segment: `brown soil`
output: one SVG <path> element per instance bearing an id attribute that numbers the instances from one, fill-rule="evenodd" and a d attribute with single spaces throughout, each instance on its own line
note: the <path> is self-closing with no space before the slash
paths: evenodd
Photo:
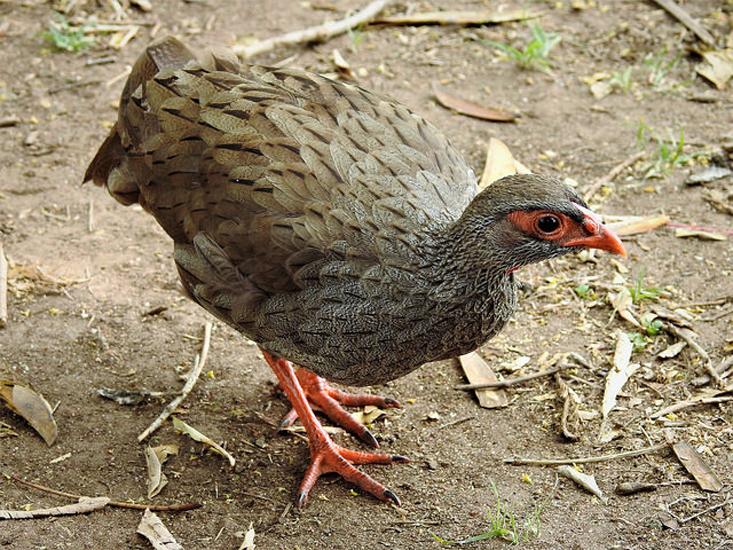
<path id="1" fill-rule="evenodd" d="M 633 357 L 642 366 L 625 388 L 610 421 L 620 435 L 608 444 L 598 444 L 599 418 L 583 423 L 576 443 L 564 439 L 559 429 L 562 405 L 556 380 L 546 377 L 511 390 L 510 406 L 496 410 L 481 409 L 472 395 L 452 389 L 464 381 L 456 362 L 428 365 L 404 378 L 370 390 L 399 398 L 405 409 L 389 411 L 372 427 L 384 450 L 409 456 L 411 464 L 364 468 L 403 498 L 402 508 L 385 505 L 332 477 L 319 481 L 303 511 L 290 508 L 309 455 L 304 441 L 274 428 L 289 407 L 255 348 L 227 326 L 215 325 L 207 371 L 185 403 L 182 418 L 228 448 L 238 461 L 235 468 L 166 425 L 151 438 L 150 444 L 176 443 L 181 453 L 164 466 L 171 482 L 152 503 L 202 502 L 202 509 L 159 515 L 184 548 L 237 548 L 251 522 L 260 548 L 439 548 L 431 533 L 456 541 L 486 531 L 497 502 L 491 483 L 520 523 L 541 507 L 541 536 L 523 545 L 529 548 L 722 548 L 732 546 L 730 504 L 669 529 L 669 511 L 682 520 L 725 500 L 727 493 L 701 492 L 670 451 L 584 466 L 610 498 L 607 505 L 563 477 L 556 488 L 555 468 L 506 465 L 510 456 L 564 457 L 606 454 L 641 448 L 670 436 L 689 441 L 727 485 L 733 480 L 733 434 L 729 404 L 701 406 L 652 422 L 648 414 L 703 390 L 692 383 L 703 371 L 698 355 L 689 349 L 664 362 L 655 356 L 675 338 L 658 335 Z M 150 14 L 129 9 L 129 18 L 147 23 L 121 52 L 98 45 L 80 54 L 52 52 L 41 34 L 54 14 L 48 2 L 10 0 L 0 4 L 0 98 L 3 118 L 18 118 L 18 125 L 1 128 L 0 233 L 10 264 L 9 326 L 0 332 L 0 378 L 30 384 L 55 405 L 59 436 L 50 449 L 21 418 L 0 404 L 0 420 L 18 435 L 0 438 L 1 470 L 67 492 L 147 503 L 145 461 L 136 437 L 158 414 L 167 398 L 126 407 L 99 397 L 98 387 L 175 392 L 199 349 L 205 313 L 179 295 L 169 239 L 143 211 L 120 206 L 97 187 L 79 185 L 86 166 L 107 131 L 123 81 L 117 78 L 152 36 L 175 32 L 195 48 L 228 45 L 249 33 L 264 38 L 342 16 L 362 1 L 332 0 L 329 7 L 290 1 L 208 3 L 159 0 Z M 556 1 L 532 1 L 545 30 L 563 34 L 563 42 L 552 51 L 553 72 L 523 71 L 480 41 L 486 38 L 520 45 L 530 36 L 528 25 L 367 28 L 355 52 L 347 35 L 313 47 L 277 51 L 256 60 L 270 64 L 293 54 L 292 66 L 330 73 L 332 48 L 341 49 L 364 87 L 391 95 L 439 125 L 480 173 L 489 136 L 504 140 L 516 156 L 533 169 L 577 180 L 582 191 L 638 149 L 637 132 L 641 121 L 665 138 L 684 129 L 686 152 L 719 149 L 733 122 L 730 91 L 718 91 L 694 73 L 696 41 L 679 23 L 650 2 L 603 0 L 579 11 Z M 604 298 L 621 264 L 601 253 L 590 263 L 574 256 L 521 271 L 526 284 L 520 310 L 505 332 L 481 350 L 497 369 L 522 354 L 533 359 L 519 374 L 536 371 L 543 353 L 578 352 L 593 364 L 563 375 L 587 410 L 599 410 L 617 330 L 638 331 L 616 317 Z M 717 305 L 688 308 L 701 343 L 717 366 L 732 347 L 733 253 L 729 242 L 677 238 L 669 227 L 628 238 L 627 286 L 645 269 L 645 285 L 668 288 L 667 307 L 728 298 Z M 680 165 L 663 177 L 641 181 L 644 167 L 657 148 L 645 138 L 648 156 L 623 173 L 591 202 L 600 213 L 619 215 L 667 214 L 676 221 L 731 230 L 731 217 L 711 207 L 703 198 L 710 189 L 731 194 L 731 177 L 700 187 L 685 186 L 684 178 L 702 165 Z M 1 522 L 0 549 L 150 548 L 135 531 L 141 512 L 109 508 L 85 516 Z M 430 91 L 434 81 L 474 101 L 521 112 L 519 123 L 501 125 L 463 117 L 437 106 Z M 0 509 L 41 508 L 66 504 L 66 500 L 0 478 Z M 685 8 L 719 37 L 730 33 L 730 1 L 686 2 Z M 582 79 L 599 72 L 621 72 L 633 66 L 631 89 L 596 100 Z M 665 50 L 682 57 L 657 88 L 649 84 L 645 57 Z M 73 16 L 113 20 L 114 12 L 91 1 L 75 3 Z M 613 488 L 625 480 L 660 484 L 657 491 L 618 497 Z M 579 300 L 572 288 L 587 282 L 600 299 Z M 481 9 L 493 2 L 443 2 L 443 8 Z M 507 543 L 491 539 L 475 546 L 497 548 Z M 342 434 L 337 440 L 358 449 L 361 444 Z M 86 64 L 105 55 L 114 59 L 108 64 Z M 33 266 L 51 278 L 46 285 Z M 423 2 L 417 10 L 437 8 Z"/>

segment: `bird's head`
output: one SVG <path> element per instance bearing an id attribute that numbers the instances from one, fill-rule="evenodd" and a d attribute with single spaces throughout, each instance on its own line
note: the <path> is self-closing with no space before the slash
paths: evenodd
<path id="1" fill-rule="evenodd" d="M 463 224 L 472 233 L 473 253 L 491 256 L 492 262 L 508 272 L 512 272 L 525 265 L 556 257 L 584 248 L 596 248 L 626 257 L 626 250 L 620 239 L 602 223 L 598 215 L 593 212 L 573 188 L 554 178 L 533 174 L 507 176 L 498 180 L 477 195 L 462 216 Z"/>

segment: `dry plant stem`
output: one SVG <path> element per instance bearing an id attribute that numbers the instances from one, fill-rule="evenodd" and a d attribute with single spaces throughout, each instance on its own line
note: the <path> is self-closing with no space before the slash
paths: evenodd
<path id="1" fill-rule="evenodd" d="M 320 25 L 292 32 L 276 37 L 264 40 L 251 46 L 233 46 L 232 51 L 243 59 L 247 59 L 255 55 L 268 52 L 282 46 L 313 42 L 321 42 L 346 32 L 362 24 L 367 23 L 374 19 L 393 0 L 375 0 L 359 11 L 341 20 L 326 22 Z"/>
<path id="2" fill-rule="evenodd" d="M 583 198 L 587 203 L 592 198 L 594 194 L 604 186 L 611 182 L 623 171 L 645 155 L 645 151 L 640 151 L 628 157 L 609 171 L 606 175 L 598 179 L 586 192 Z"/>
<path id="3" fill-rule="evenodd" d="M 475 384 L 465 384 L 454 386 L 454 390 L 461 390 L 470 391 L 478 389 L 494 389 L 503 388 L 529 381 L 536 378 L 553 375 L 557 373 L 563 368 L 570 366 L 571 365 L 564 364 L 549 369 L 524 376 L 512 378 L 495 382 L 491 382 Z"/>
<path id="4" fill-rule="evenodd" d="M 579 436 L 571 431 L 568 426 L 568 419 L 571 413 L 571 409 L 573 402 L 573 397 L 570 392 L 570 389 L 567 383 L 563 380 L 558 371 L 555 375 L 555 379 L 560 389 L 561 396 L 563 397 L 563 408 L 561 416 L 561 428 L 563 436 L 570 440 L 578 440 Z"/>
<path id="5" fill-rule="evenodd" d="M 686 518 L 678 520 L 681 524 L 686 523 L 703 515 L 707 514 L 716 510 L 730 503 L 727 497 L 722 503 L 719 503 Z"/>
<path id="6" fill-rule="evenodd" d="M 663 449 L 670 445 L 666 442 L 655 445 L 634 451 L 629 451 L 608 455 L 563 459 L 543 459 L 521 458 L 515 458 L 505 459 L 503 463 L 518 465 L 553 465 L 580 464 L 604 462 L 618 459 L 643 455 Z"/>
<path id="7" fill-rule="evenodd" d="M 733 401 L 733 396 L 725 396 L 721 397 L 715 397 L 703 398 L 696 400 L 685 401 L 679 402 L 653 413 L 649 418 L 653 420 L 684 409 L 703 404 L 715 404 Z"/>
<path id="8" fill-rule="evenodd" d="M 193 510 L 201 507 L 201 503 L 189 503 L 174 505 L 162 505 L 138 504 L 126 502 L 108 501 L 107 506 L 130 509 L 141 510 L 149 509 L 152 511 L 168 511 L 177 512 Z M 7 473 L 0 470 L 0 475 L 3 475 L 23 485 L 51 494 L 77 500 L 85 497 L 81 495 L 74 494 L 61 491 L 28 481 Z"/>
<path id="9" fill-rule="evenodd" d="M 681 22 L 686 27 L 690 30 L 702 41 L 709 46 L 715 47 L 715 40 L 711 34 L 700 24 L 691 17 L 685 10 L 672 0 L 655 0 L 653 1 L 663 8 Z"/>
<path id="10" fill-rule="evenodd" d="M 193 388 L 203 370 L 208 354 L 210 343 L 212 324 L 211 322 L 207 322 L 204 327 L 204 338 L 200 355 L 196 356 L 194 367 L 191 372 L 180 394 L 173 399 L 165 408 L 155 421 L 143 432 L 137 438 L 140 443 L 162 425 L 173 412 L 183 401 Z"/>
<path id="11" fill-rule="evenodd" d="M 670 324 L 666 324 L 669 331 L 679 338 L 683 340 L 694 350 L 699 354 L 703 361 L 704 367 L 708 374 L 715 382 L 718 387 L 724 387 L 725 383 L 713 365 L 712 361 L 707 353 L 690 335 L 687 330 L 680 329 L 674 325 Z"/>
<path id="12" fill-rule="evenodd" d="M 4 252 L 2 243 L 0 241 L 0 329 L 7 327 L 7 287 L 8 265 Z"/>

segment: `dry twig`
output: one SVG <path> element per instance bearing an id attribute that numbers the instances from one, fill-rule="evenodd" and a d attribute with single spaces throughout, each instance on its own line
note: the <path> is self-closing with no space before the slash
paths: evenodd
<path id="1" fill-rule="evenodd" d="M 201 503 L 188 503 L 176 505 L 164 505 L 136 504 L 128 502 L 111 501 L 107 502 L 107 506 L 129 509 L 142 510 L 149 509 L 153 511 L 179 512 L 193 510 L 201 507 Z M 94 498 L 60 491 L 28 481 L 0 470 L 0 475 L 3 475 L 23 485 L 51 494 L 77 500 Z"/>
<path id="2" fill-rule="evenodd" d="M 196 356 L 193 367 L 184 386 L 179 395 L 172 399 L 163 411 L 149 427 L 138 436 L 138 441 L 141 442 L 162 425 L 165 421 L 183 401 L 193 388 L 203 370 L 208 354 L 210 342 L 212 323 L 208 321 L 204 327 L 204 338 L 200 355 Z"/>
<path id="3" fill-rule="evenodd" d="M 28 519 L 66 515 L 70 515 L 85 514 L 105 507 L 109 502 L 109 498 L 105 497 L 97 497 L 91 498 L 83 497 L 79 502 L 63 506 L 33 510 L 0 510 L 0 520 L 7 519 Z"/>
<path id="4" fill-rule="evenodd" d="M 658 451 L 669 446 L 668 442 L 666 442 L 637 450 L 624 452 L 608 455 L 562 459 L 543 459 L 521 458 L 515 458 L 505 459 L 503 463 L 518 465 L 552 465 L 575 464 L 598 463 L 624 458 L 638 456 Z"/>
<path id="5" fill-rule="evenodd" d="M 325 41 L 333 37 L 344 33 L 362 24 L 368 23 L 376 17 L 392 0 L 374 0 L 364 8 L 345 18 L 337 21 L 328 21 L 320 25 L 287 33 L 283 35 L 258 42 L 250 46 L 241 46 L 235 45 L 232 49 L 241 59 L 247 59 L 253 56 L 271 51 L 279 47 L 305 43 Z"/>
<path id="6" fill-rule="evenodd" d="M 618 175 L 645 155 L 645 151 L 640 151 L 628 157 L 609 171 L 606 175 L 598 179 L 586 192 L 583 198 L 587 203 L 597 191 L 614 180 Z"/>
<path id="7" fill-rule="evenodd" d="M 708 374 L 715 382 L 718 387 L 724 387 L 725 383 L 715 368 L 710 357 L 707 353 L 697 342 L 692 335 L 695 333 L 688 329 L 683 328 L 679 328 L 670 323 L 667 323 L 667 329 L 679 338 L 685 341 L 702 358 L 704 367 Z"/>
<path id="8" fill-rule="evenodd" d="M 454 390 L 460 390 L 469 391 L 479 389 L 491 389 L 504 388 L 526 382 L 536 378 L 557 374 L 561 369 L 573 366 L 569 364 L 563 364 L 548 369 L 544 371 L 537 372 L 529 375 L 502 380 L 495 382 L 491 382 L 475 384 L 463 384 L 454 386 Z"/>
<path id="9" fill-rule="evenodd" d="M 712 35 L 708 32 L 706 28 L 696 21 L 681 7 L 673 0 L 653 0 L 659 5 L 681 22 L 685 26 L 690 30 L 707 45 L 713 47 L 715 46 L 715 40 Z"/>
<path id="10" fill-rule="evenodd" d="M 713 404 L 733 401 L 733 396 L 723 396 L 719 397 L 703 397 L 679 402 L 664 408 L 649 416 L 650 419 L 655 419 L 695 406 L 703 404 Z"/>

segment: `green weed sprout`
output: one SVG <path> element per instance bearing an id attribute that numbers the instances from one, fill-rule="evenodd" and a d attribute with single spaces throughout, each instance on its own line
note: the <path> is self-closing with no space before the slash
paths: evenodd
<path id="1" fill-rule="evenodd" d="M 537 69 L 542 70 L 546 70 L 552 67 L 552 63 L 548 57 L 552 48 L 562 40 L 562 35 L 555 33 L 546 33 L 536 22 L 532 27 L 533 39 L 521 50 L 505 44 L 484 39 L 484 43 L 502 51 L 507 59 L 514 61 L 523 69 L 528 70 Z"/>
<path id="2" fill-rule="evenodd" d="M 42 36 L 51 42 L 55 50 L 61 51 L 76 52 L 89 46 L 94 43 L 94 38 L 85 35 L 86 30 L 94 26 L 96 22 L 90 21 L 75 29 L 72 28 L 67 20 L 63 16 L 59 15 L 56 21 L 51 21 L 47 32 L 42 33 Z"/>

